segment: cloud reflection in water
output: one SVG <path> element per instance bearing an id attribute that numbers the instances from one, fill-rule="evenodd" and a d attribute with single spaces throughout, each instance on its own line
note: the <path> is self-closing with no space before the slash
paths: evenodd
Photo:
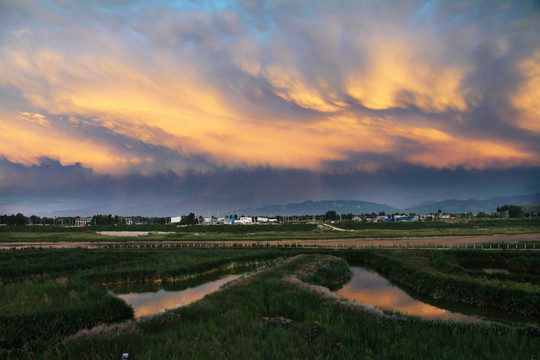
<path id="1" fill-rule="evenodd" d="M 342 288 L 335 293 L 341 297 L 372 305 L 373 305 L 385 310 L 395 310 L 412 315 L 420 316 L 425 319 L 434 319 L 451 320 L 463 322 L 481 321 L 478 317 L 465 315 L 448 311 L 422 302 L 414 299 L 398 287 L 394 286 L 387 280 L 376 273 L 360 267 L 351 267 L 353 274 L 353 279 Z"/>
<path id="2" fill-rule="evenodd" d="M 188 288 L 180 291 L 166 291 L 162 289 L 156 292 L 132 293 L 119 295 L 117 296 L 134 308 L 136 318 L 154 314 L 164 310 L 176 308 L 190 303 L 196 301 L 217 290 L 224 284 L 241 276 L 242 275 L 229 275 L 224 277 L 192 288 Z"/>

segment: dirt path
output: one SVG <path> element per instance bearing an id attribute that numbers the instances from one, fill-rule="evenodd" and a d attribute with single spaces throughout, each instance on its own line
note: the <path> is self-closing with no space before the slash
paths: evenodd
<path id="1" fill-rule="evenodd" d="M 87 248 L 113 246 L 117 247 L 134 246 L 145 246 L 149 247 L 158 246 L 193 246 L 195 243 L 197 247 L 214 246 L 231 246 L 234 244 L 244 246 L 248 246 L 252 244 L 270 244 L 273 246 L 297 246 L 322 246 L 335 247 L 390 246 L 426 246 L 430 245 L 447 246 L 453 246 L 469 244 L 496 243 L 515 243 L 525 241 L 540 241 L 540 234 L 530 234 L 508 235 L 499 235 L 473 236 L 447 236 L 425 237 L 380 238 L 325 239 L 313 240 L 304 240 L 288 239 L 268 241 L 152 241 L 137 240 L 120 242 L 101 241 L 99 242 L 12 242 L 0 243 L 0 250 L 4 249 L 37 247 L 46 248 L 73 248 L 82 247 Z"/>
<path id="2" fill-rule="evenodd" d="M 318 228 L 324 230 L 330 230 L 342 232 L 352 232 L 355 230 L 344 229 L 333 226 L 329 224 L 323 223 L 318 225 Z"/>
<path id="3" fill-rule="evenodd" d="M 383 238 L 330 239 L 320 240 L 282 240 L 277 242 L 281 244 L 294 244 L 296 243 L 306 245 L 333 246 L 358 247 L 367 246 L 403 246 L 410 245 L 421 246 L 436 245 L 453 246 L 469 244 L 494 243 L 515 243 L 525 241 L 540 241 L 540 234 L 529 234 L 509 235 L 501 234 L 499 235 L 471 236 L 446 236 L 424 237 Z"/>

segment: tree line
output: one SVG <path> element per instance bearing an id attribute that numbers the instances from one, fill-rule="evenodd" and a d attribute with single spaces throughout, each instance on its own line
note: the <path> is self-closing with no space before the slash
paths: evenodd
<path id="1" fill-rule="evenodd" d="M 21 213 L 6 215 L 0 215 L 0 225 L 51 225 L 76 226 L 77 220 L 82 217 L 41 217 L 34 215 L 27 217 Z M 171 217 L 147 217 L 141 216 L 125 217 L 109 214 L 94 215 L 90 218 L 89 225 L 126 225 L 126 219 L 132 224 L 167 224 L 171 222 Z M 313 215 L 287 216 L 276 216 L 279 223 L 291 221 L 309 221 L 318 220 L 335 221 L 340 220 L 342 221 L 353 220 L 355 216 L 359 216 L 363 218 L 381 216 L 386 216 L 384 212 L 357 215 L 350 213 L 339 214 L 334 210 L 329 210 L 325 214 Z M 515 218 L 539 216 L 535 213 L 529 211 L 525 212 L 521 206 L 508 204 L 497 208 L 497 217 Z M 188 214 L 181 217 L 180 225 L 193 225 L 205 223 L 202 216 L 196 216 L 192 211 Z M 477 217 L 485 217 L 489 214 L 477 214 Z M 467 213 L 466 216 L 471 217 L 472 213 Z"/>

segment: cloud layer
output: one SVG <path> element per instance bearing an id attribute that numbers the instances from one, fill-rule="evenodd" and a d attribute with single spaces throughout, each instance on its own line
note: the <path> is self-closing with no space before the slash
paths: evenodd
<path id="1" fill-rule="evenodd" d="M 540 152 L 540 7 L 537 1 L 267 1 L 261 0 L 215 1 L 54 1 L 4 0 L 0 7 L 0 199 L 45 191 L 52 196 L 95 197 L 96 189 L 103 189 L 104 198 L 129 199 L 126 187 L 155 198 L 167 193 L 152 190 L 156 186 L 202 199 L 206 193 L 217 195 L 217 188 L 234 189 L 239 206 L 256 206 L 275 201 L 358 197 L 399 206 L 414 203 L 414 196 L 397 188 L 424 190 L 439 198 L 435 184 L 444 184 L 447 195 L 459 194 L 450 187 L 474 181 L 473 192 L 461 191 L 464 197 L 509 193 L 498 181 L 485 181 L 494 175 L 508 180 L 517 173 L 511 193 L 539 191 Z M 387 184 L 387 198 L 374 198 L 367 189 L 382 189 Z"/>
<path id="2" fill-rule="evenodd" d="M 0 154 L 10 161 L 27 165 L 36 164 L 45 156 L 67 166 L 79 163 L 99 173 L 116 175 L 136 172 L 149 175 L 171 170 L 180 175 L 189 170 L 206 171 L 227 168 L 263 166 L 321 171 L 374 170 L 403 163 L 440 169 L 478 169 L 540 166 L 540 123 L 538 109 L 540 102 L 540 14 L 537 2 L 485 1 L 326 2 L 294 1 L 169 2 L 161 4 L 143 1 L 36 2 L 12 0 L 1 4 L 0 87 Z"/>

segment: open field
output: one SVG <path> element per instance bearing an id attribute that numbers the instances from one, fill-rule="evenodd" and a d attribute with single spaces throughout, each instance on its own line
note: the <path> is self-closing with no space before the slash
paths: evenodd
<path id="1" fill-rule="evenodd" d="M 440 298 L 486 306 L 501 304 L 502 311 L 538 314 L 540 253 L 511 251 L 485 252 L 476 251 L 376 250 L 309 250 L 300 248 L 260 249 L 118 249 L 31 249 L 0 252 L 1 295 L 0 299 L 0 357 L 14 359 L 39 357 L 65 359 L 118 359 L 122 351 L 130 351 L 133 359 L 192 358 L 389 358 L 439 358 L 531 359 L 540 356 L 539 324 L 513 326 L 491 323 L 462 324 L 420 320 L 414 317 L 384 314 L 379 310 L 342 300 L 331 294 L 327 288 L 336 288 L 351 275 L 343 259 L 377 268 L 392 279 L 435 298 Z M 196 303 L 151 318 L 98 328 L 65 340 L 79 330 L 132 318 L 132 310 L 105 290 L 108 284 L 133 284 L 148 283 L 171 287 L 202 274 L 218 273 L 230 268 L 275 263 L 282 263 L 236 282 Z M 478 266 L 504 267 L 510 270 L 509 274 L 484 274 Z"/>
<path id="2" fill-rule="evenodd" d="M 336 231 L 313 224 L 237 225 L 220 225 L 177 227 L 173 225 L 111 226 L 97 226 L 78 228 L 63 228 L 55 226 L 10 226 L 0 227 L 0 243 L 25 242 L 96 242 L 100 241 L 115 242 L 133 241 L 135 239 L 148 242 L 153 241 L 162 241 L 169 242 L 184 241 L 188 242 L 201 241 L 211 242 L 215 241 L 232 242 L 246 241 L 259 242 L 283 240 L 299 240 L 372 239 L 418 238 L 461 236 L 515 235 L 530 234 L 540 234 L 540 219 L 505 219 L 482 220 L 439 221 L 408 223 L 364 223 L 348 222 L 332 224 L 332 226 L 353 231 Z M 108 236 L 97 234 L 103 231 L 126 231 L 149 232 L 149 235 L 141 236 L 135 238 L 131 236 Z"/>

